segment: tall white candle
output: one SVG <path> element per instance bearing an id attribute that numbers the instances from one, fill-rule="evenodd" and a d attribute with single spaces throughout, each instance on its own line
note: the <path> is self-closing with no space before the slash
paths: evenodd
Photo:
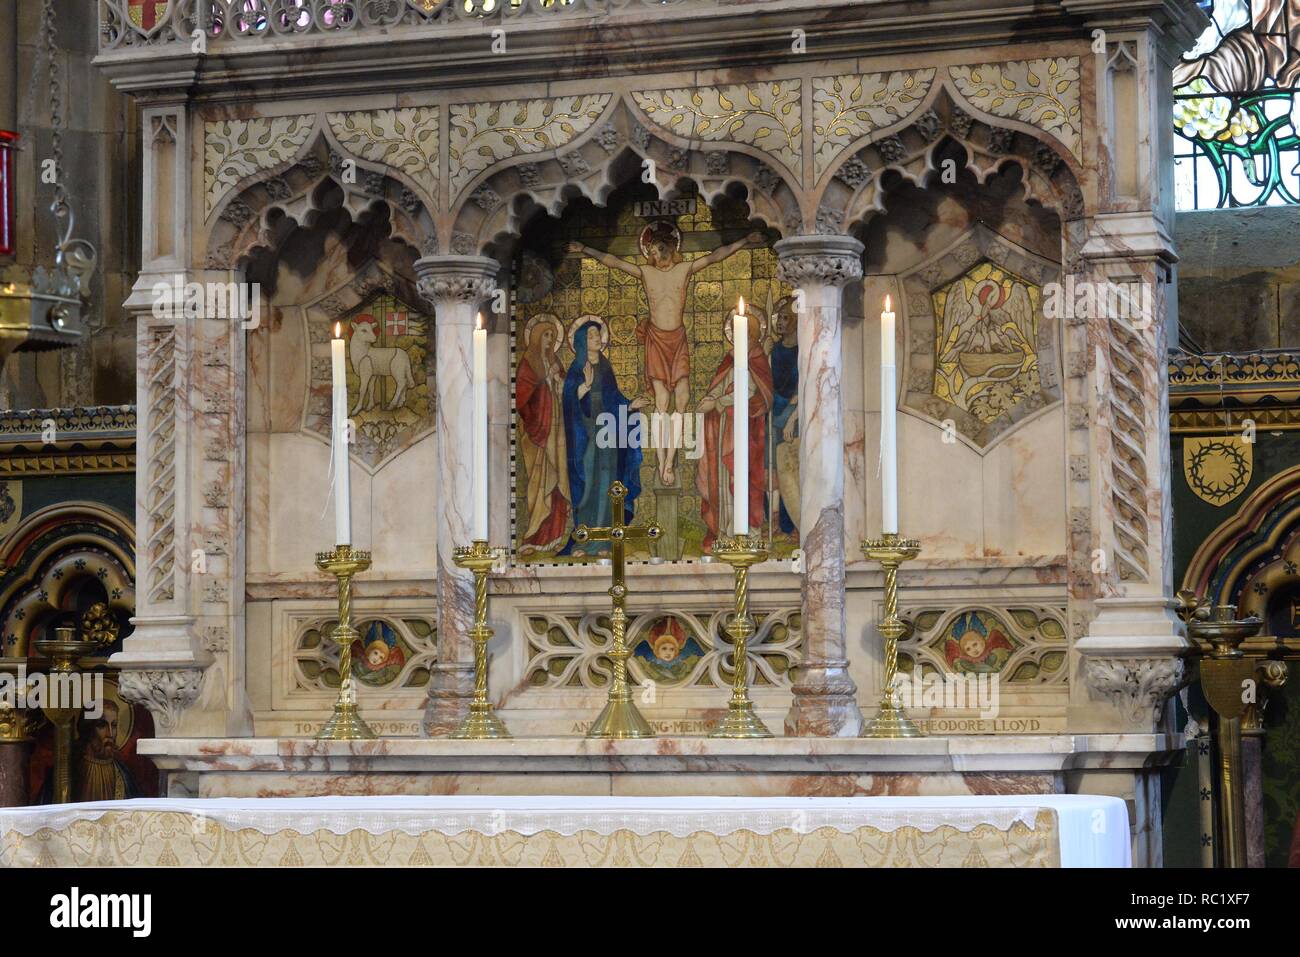
<path id="1" fill-rule="evenodd" d="M 476 317 L 476 324 L 473 334 L 472 478 L 474 491 L 472 533 L 472 539 L 486 541 L 488 537 L 488 466 L 487 353 L 487 334 L 481 312 Z"/>
<path id="2" fill-rule="evenodd" d="M 341 324 L 335 323 L 334 337 L 331 341 L 332 379 L 332 436 L 331 443 L 332 469 L 334 474 L 336 543 L 340 545 L 352 544 L 350 516 L 350 481 L 348 443 L 348 399 L 346 375 L 346 342 L 341 335 Z"/>
<path id="3" fill-rule="evenodd" d="M 891 310 L 892 300 L 887 295 L 881 318 L 881 450 L 882 530 L 885 534 L 898 533 L 898 472 L 896 385 L 896 362 L 895 313 Z"/>
<path id="4" fill-rule="evenodd" d="M 733 320 L 733 535 L 744 536 L 749 533 L 749 435 L 748 426 L 749 408 L 748 323 L 743 296 Z"/>

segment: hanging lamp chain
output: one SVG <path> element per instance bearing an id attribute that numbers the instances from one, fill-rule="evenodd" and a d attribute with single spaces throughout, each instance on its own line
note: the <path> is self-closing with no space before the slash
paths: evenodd
<path id="1" fill-rule="evenodd" d="M 54 169 L 54 200 L 49 208 L 57 223 L 56 262 L 77 284 L 79 291 L 85 292 L 89 274 L 94 270 L 97 258 L 96 248 L 90 241 L 73 237 L 75 214 L 65 183 L 63 164 L 63 143 L 62 86 L 60 81 L 56 39 L 56 21 L 54 0 L 42 0 L 41 39 L 48 72 L 48 89 L 51 123 L 51 151 Z"/>

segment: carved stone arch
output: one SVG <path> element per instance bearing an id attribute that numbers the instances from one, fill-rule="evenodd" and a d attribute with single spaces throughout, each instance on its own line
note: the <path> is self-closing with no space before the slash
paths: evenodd
<path id="1" fill-rule="evenodd" d="M 942 145 L 950 140 L 966 151 L 966 168 L 981 184 L 1014 164 L 1022 170 L 1026 202 L 1054 210 L 1063 223 L 1063 259 L 1068 257 L 1074 230 L 1069 226 L 1085 216 L 1080 164 L 1057 139 L 1023 123 L 999 120 L 968 107 L 944 83 L 931 90 L 926 108 L 911 115 L 905 123 L 878 129 L 856 141 L 833 163 L 816 199 L 819 220 L 824 210 L 843 210 L 843 228 L 846 233 L 885 210 L 886 189 L 880 180 L 890 170 L 920 188 L 925 188 L 930 177 L 943 173 L 936 163 Z"/>
<path id="2" fill-rule="evenodd" d="M 1237 604 L 1241 614 L 1264 614 L 1267 597 L 1280 587 L 1300 581 L 1300 500 L 1300 467 L 1292 467 L 1270 478 L 1248 495 L 1234 515 L 1224 521 L 1205 538 L 1190 561 L 1181 586 L 1214 604 Z"/>
<path id="3" fill-rule="evenodd" d="M 660 196 L 670 196 L 690 180 L 707 203 L 724 194 L 738 199 L 741 186 L 752 217 L 787 234 L 799 221 L 799 198 L 784 172 L 763 160 L 761 152 L 739 144 L 719 143 L 703 148 L 650 127 L 624 102 L 617 101 L 602 120 L 566 147 L 545 153 L 517 156 L 487 169 L 462 197 L 453 212 L 448 248 L 455 255 L 474 255 L 489 249 L 505 249 L 518 237 L 527 221 L 540 210 L 557 218 L 575 198 L 582 197 L 601 207 L 612 193 L 644 168 L 646 158 L 654 162 L 655 184 Z"/>
<path id="4" fill-rule="evenodd" d="M 205 268 L 236 269 L 259 248 L 275 249 L 294 227 L 310 227 L 323 208 L 322 199 L 335 188 L 342 194 L 342 206 L 355 221 L 372 214 L 378 206 L 388 206 L 391 236 L 424 253 L 435 249 L 437 225 L 423 197 L 388 167 L 342 154 L 332 146 L 332 138 L 321 130 L 304 153 L 290 163 L 258 173 L 224 198 L 207 237 Z M 355 182 L 347 182 L 351 177 L 351 164 L 355 162 Z"/>
<path id="5" fill-rule="evenodd" d="M 79 502 L 46 507 L 25 518 L 6 539 L 0 556 L 5 572 L 0 584 L 0 635 L 5 655 L 22 657 L 30 653 L 30 637 L 56 617 L 66 618 L 73 609 L 71 599 L 91 580 L 103 593 L 103 603 L 117 630 L 105 646 L 118 644 L 135 609 L 134 529 L 131 523 L 115 511 L 93 503 Z"/>

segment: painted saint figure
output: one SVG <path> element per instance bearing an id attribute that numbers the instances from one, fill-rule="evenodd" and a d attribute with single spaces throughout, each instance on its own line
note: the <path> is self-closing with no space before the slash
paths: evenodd
<path id="1" fill-rule="evenodd" d="M 707 530 L 702 546 L 707 552 L 736 507 L 731 501 L 734 460 L 732 417 L 734 413 L 733 350 L 727 350 L 698 408 L 704 416 L 704 452 L 697 472 L 696 483 L 701 496 L 701 514 Z M 767 417 L 773 403 L 774 387 L 772 370 L 762 344 L 763 337 L 758 315 L 752 312 L 748 315 L 750 391 L 748 399 L 750 488 L 748 497 L 749 524 L 752 529 L 762 529 L 765 520 L 766 492 Z M 728 316 L 725 328 L 730 328 L 731 320 Z"/>
<path id="2" fill-rule="evenodd" d="M 629 421 L 632 412 L 640 408 L 642 400 L 630 401 L 620 390 L 613 367 L 605 354 L 608 332 L 603 321 L 596 316 L 583 316 L 578 319 L 571 339 L 575 355 L 564 380 L 562 399 L 569 482 L 574 514 L 574 525 L 609 526 L 612 518 L 608 490 L 617 479 L 627 488 L 624 521 L 632 522 L 635 502 L 641 492 L 640 471 L 643 450 L 637 445 L 623 441 L 606 442 L 598 440 L 606 413 L 615 421 Z M 570 539 L 559 555 L 584 554 L 604 549 L 600 543 L 578 543 Z"/>
<path id="3" fill-rule="evenodd" d="M 672 222 L 660 220 L 645 226 L 640 236 L 640 249 L 648 264 L 644 267 L 574 241 L 568 244 L 569 252 L 582 254 L 639 279 L 644 286 L 649 306 L 649 319 L 638 326 L 637 333 L 645 348 L 645 374 L 654 397 L 654 410 L 660 413 L 676 412 L 685 414 L 690 392 L 690 359 L 684 314 L 689 285 L 693 276 L 707 267 L 723 261 L 742 249 L 763 243 L 763 234 L 757 231 L 697 259 L 685 260 L 681 255 L 681 233 Z M 677 447 L 671 439 L 668 448 L 659 452 L 659 479 L 666 486 L 676 485 L 675 467 Z"/>
<path id="4" fill-rule="evenodd" d="M 797 531 L 799 511 L 799 438 L 797 317 L 793 311 L 792 299 L 786 298 L 779 304 L 773 317 L 773 332 L 776 338 L 771 348 L 770 359 L 774 390 L 772 409 L 772 441 L 778 503 L 774 531 L 791 534 Z"/>
<path id="5" fill-rule="evenodd" d="M 518 446 L 527 513 L 523 516 L 519 547 L 520 554 L 549 551 L 564 544 L 570 509 L 570 490 L 563 404 L 565 373 L 557 352 L 564 333 L 559 320 L 550 314 L 539 314 L 529 320 L 525 332 L 525 351 L 519 363 L 516 378 L 516 403 L 519 419 Z"/>

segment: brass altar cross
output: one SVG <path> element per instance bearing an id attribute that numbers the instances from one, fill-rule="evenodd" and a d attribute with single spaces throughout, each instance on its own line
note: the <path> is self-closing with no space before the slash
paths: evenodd
<path id="1" fill-rule="evenodd" d="M 572 536 L 579 542 L 611 542 L 612 584 L 608 592 L 612 600 L 612 642 L 608 655 L 613 663 L 613 678 L 605 707 L 589 729 L 587 738 L 637 738 L 654 736 L 654 731 L 635 706 L 627 680 L 626 660 L 631 654 L 625 643 L 627 620 L 626 610 L 625 547 L 629 542 L 652 541 L 663 533 L 658 525 L 630 526 L 625 524 L 625 503 L 627 488 L 617 480 L 608 491 L 612 513 L 610 526 L 593 528 L 583 525 L 576 528 Z"/>

